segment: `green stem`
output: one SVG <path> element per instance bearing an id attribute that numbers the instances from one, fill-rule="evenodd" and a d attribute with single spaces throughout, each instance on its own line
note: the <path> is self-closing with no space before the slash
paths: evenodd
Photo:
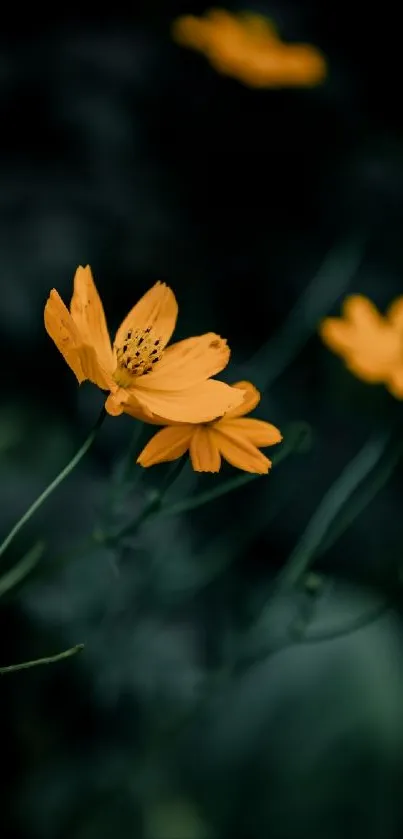
<path id="1" fill-rule="evenodd" d="M 359 493 L 351 499 L 350 503 L 330 528 L 327 536 L 321 545 L 319 551 L 320 555 L 328 551 L 343 534 L 366 507 L 370 504 L 372 500 L 387 482 L 397 465 L 402 454 L 402 445 L 400 442 L 381 463 L 379 468 L 375 472 L 369 486 L 365 485 Z"/>
<path id="2" fill-rule="evenodd" d="M 375 606 L 370 610 L 357 618 L 353 619 L 338 629 L 332 630 L 313 632 L 305 635 L 301 638 L 301 642 L 305 644 L 315 644 L 343 637 L 354 633 L 371 625 L 384 616 L 394 608 L 390 601 L 385 601 Z"/>
<path id="3" fill-rule="evenodd" d="M 164 516 L 177 515 L 186 511 L 195 509 L 243 486 L 255 479 L 265 477 L 258 474 L 252 474 L 248 473 L 239 475 L 225 482 L 219 486 L 169 506 L 164 507 L 159 511 L 159 515 Z M 308 424 L 303 422 L 296 422 L 285 434 L 281 449 L 272 456 L 272 460 L 273 466 L 277 466 L 280 462 L 288 457 L 291 453 L 300 451 L 306 452 L 310 443 L 311 430 Z"/>
<path id="4" fill-rule="evenodd" d="M 72 459 L 37 499 L 33 503 L 12 529 L 8 535 L 0 546 L 0 558 L 16 536 L 26 523 L 52 493 L 72 471 L 89 449 L 95 439 L 96 435 L 106 416 L 105 408 L 103 407 L 99 417 L 88 437 Z"/>
<path id="5" fill-rule="evenodd" d="M 17 585 L 35 568 L 43 554 L 46 545 L 40 541 L 33 546 L 12 568 L 0 577 L 0 598 Z"/>
<path id="6" fill-rule="evenodd" d="M 106 543 L 115 542 L 128 535 L 134 535 L 142 524 L 150 517 L 157 514 L 160 510 L 163 499 L 166 493 L 180 475 L 186 463 L 186 459 L 183 455 L 178 461 L 173 469 L 168 474 L 160 490 L 155 490 L 148 502 L 135 520 L 123 526 L 111 534 L 105 533 L 102 531 L 96 531 L 95 537 L 97 541 Z"/>
<path id="7" fill-rule="evenodd" d="M 137 532 L 139 527 L 144 521 L 152 516 L 166 516 L 177 515 L 187 511 L 195 509 L 247 484 L 263 475 L 246 473 L 239 475 L 212 489 L 170 505 L 162 506 L 162 501 L 167 491 L 177 478 L 188 461 L 184 455 L 178 462 L 175 468 L 168 475 L 162 489 L 155 494 L 136 520 L 127 524 L 112 534 L 97 533 L 96 539 L 102 542 L 114 542 L 123 537 Z M 275 466 L 294 451 L 307 451 L 307 447 L 310 446 L 311 432 L 310 426 L 304 422 L 294 422 L 285 436 L 285 440 L 279 452 L 274 454 L 272 461 Z"/>
<path id="8" fill-rule="evenodd" d="M 275 588 L 276 592 L 295 586 L 301 579 L 316 557 L 320 546 L 325 538 L 330 527 L 341 510 L 361 483 L 367 477 L 383 455 L 390 441 L 391 435 L 390 431 L 384 435 L 371 438 L 364 446 L 358 454 L 347 466 L 326 494 L 311 519 L 302 537 L 296 546 L 284 568 L 277 577 Z"/>
<path id="9" fill-rule="evenodd" d="M 28 661 L 17 664 L 4 667 L 0 667 L 0 675 L 2 675 L 27 669 L 41 665 L 55 663 L 70 657 L 80 652 L 84 649 L 84 644 L 78 644 L 71 648 L 53 656 L 46 657 Z"/>
<path id="10" fill-rule="evenodd" d="M 317 327 L 318 323 L 348 286 L 355 275 L 362 261 L 366 244 L 366 236 L 357 234 L 331 249 L 326 255 L 316 274 L 308 285 L 302 296 L 298 299 L 288 315 L 287 319 L 277 332 L 248 362 L 249 371 L 248 378 L 251 370 L 255 371 L 253 380 L 261 390 L 267 390 L 299 353 Z"/>

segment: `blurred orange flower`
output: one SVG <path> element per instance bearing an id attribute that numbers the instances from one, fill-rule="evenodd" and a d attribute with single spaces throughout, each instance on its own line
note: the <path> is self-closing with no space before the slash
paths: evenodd
<path id="1" fill-rule="evenodd" d="M 237 468 L 247 472 L 258 474 L 266 474 L 273 463 L 259 451 L 259 447 L 267 447 L 281 442 L 282 436 L 279 430 L 273 425 L 267 422 L 253 418 L 246 418 L 245 415 L 251 412 L 260 401 L 260 393 L 250 382 L 242 381 L 233 385 L 234 389 L 240 389 L 246 393 L 243 404 L 227 411 L 224 416 L 212 422 L 194 425 L 171 423 L 154 435 L 138 457 L 137 462 L 145 468 L 159 463 L 176 460 L 189 450 L 191 460 L 194 471 L 201 472 L 219 472 L 222 458 Z"/>
<path id="2" fill-rule="evenodd" d="M 304 44 L 287 44 L 281 41 L 273 24 L 263 16 L 252 13 L 242 12 L 234 14 L 220 9 L 213 9 L 205 13 L 205 17 L 197 17 L 190 15 L 180 17 L 172 24 L 172 34 L 175 42 L 203 53 L 218 72 L 234 77 L 246 85 L 259 88 L 293 87 L 298 86 L 314 86 L 322 82 L 326 75 L 326 61 L 320 52 L 313 46 Z"/>
<path id="3" fill-rule="evenodd" d="M 342 357 L 348 369 L 358 377 L 369 383 L 385 385 L 396 398 L 403 399 L 403 296 L 396 299 L 389 308 L 384 317 L 370 300 L 360 295 L 354 295 L 346 298 L 343 304 L 343 318 L 328 318 L 323 321 L 319 330 L 322 338 L 329 348 Z"/>
<path id="4" fill-rule="evenodd" d="M 69 311 L 54 288 L 51 292 L 45 307 L 44 318 L 47 331 L 80 383 L 88 379 L 104 391 L 110 391 L 105 406 L 108 413 L 116 417 L 124 411 L 145 421 L 179 421 L 199 423 L 210 420 L 241 404 L 243 400 L 243 393 L 222 382 L 209 378 L 222 370 L 229 363 L 230 351 L 225 340 L 212 332 L 179 342 L 165 349 L 175 328 L 178 311 L 177 303 L 172 290 L 163 283 L 157 282 L 131 310 L 118 329 L 112 347 L 109 335 L 102 303 L 94 283 L 90 267 L 79 266 L 74 277 L 74 290 Z"/>

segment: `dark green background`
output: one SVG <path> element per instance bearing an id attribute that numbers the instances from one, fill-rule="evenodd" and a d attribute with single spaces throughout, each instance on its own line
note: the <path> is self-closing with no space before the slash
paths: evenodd
<path id="1" fill-rule="evenodd" d="M 392 2 L 372 10 L 358 3 L 315 1 L 258 4 L 248 8 L 273 16 L 285 40 L 309 42 L 321 47 L 330 64 L 327 84 L 312 90 L 256 91 L 215 73 L 203 57 L 172 44 L 168 26 L 178 13 L 203 13 L 203 4 L 149 2 L 74 15 L 65 6 L 42 20 L 36 13 L 9 9 L 0 31 L 0 336 L 1 370 L 0 435 L 0 533 L 5 534 L 84 440 L 102 405 L 102 395 L 87 383 L 80 388 L 43 329 L 43 306 L 52 286 L 68 301 L 76 265 L 91 263 L 112 331 L 136 300 L 159 278 L 173 287 L 181 309 L 176 338 L 213 330 L 228 338 L 233 353 L 226 381 L 249 376 L 264 391 L 257 415 L 286 430 L 298 420 L 310 424 L 312 440 L 308 450 L 291 454 L 267 477 L 184 515 L 149 522 L 137 534 L 112 549 L 81 546 L 95 526 L 129 521 L 168 473 L 164 465 L 139 476 L 134 468 L 118 491 L 111 482 L 132 440 L 135 424 L 128 418 L 109 418 L 85 460 L 25 528 L 2 560 L 2 572 L 8 571 L 39 538 L 47 541 L 44 557 L 29 577 L 0 600 L 0 666 L 51 654 L 82 641 L 87 646 L 77 659 L 0 678 L 2 784 L 0 796 L 0 836 L 22 839 L 266 839 L 396 838 L 402 829 L 403 735 L 402 637 L 399 574 L 403 539 L 401 467 L 341 538 L 316 558 L 321 584 L 317 595 L 295 592 L 279 598 L 256 627 L 276 572 L 283 567 L 327 490 L 371 435 L 393 433 L 375 475 L 400 446 L 401 406 L 383 390 L 356 381 L 318 340 L 315 325 L 350 292 L 366 293 L 383 310 L 403 289 L 402 207 L 403 167 L 401 31 Z M 215 486 L 234 473 L 195 478 L 187 467 L 170 493 L 174 501 Z M 314 642 L 309 635 L 340 632 L 342 637 Z M 289 632 L 301 619 L 303 628 L 292 646 Z M 325 261 L 320 278 L 307 298 L 307 288 Z M 367 625 L 349 633 L 356 620 Z"/>

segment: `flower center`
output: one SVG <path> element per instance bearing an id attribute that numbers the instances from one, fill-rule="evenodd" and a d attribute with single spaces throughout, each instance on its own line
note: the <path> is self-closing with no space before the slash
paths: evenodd
<path id="1" fill-rule="evenodd" d="M 130 329 L 126 334 L 122 345 L 116 348 L 117 367 L 114 373 L 114 379 L 117 384 L 122 387 L 130 387 L 134 379 L 147 374 L 153 370 L 156 363 L 161 360 L 163 353 L 161 346 L 161 337 L 156 334 L 155 330 L 151 327 L 147 327 L 145 330 L 139 329 Z"/>

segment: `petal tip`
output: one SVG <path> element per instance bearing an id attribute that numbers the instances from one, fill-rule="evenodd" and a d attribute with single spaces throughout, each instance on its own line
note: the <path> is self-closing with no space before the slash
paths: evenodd
<path id="1" fill-rule="evenodd" d="M 54 300 L 59 300 L 60 296 L 58 292 L 55 288 L 52 288 L 49 292 L 46 303 L 46 305 L 50 302 Z"/>

